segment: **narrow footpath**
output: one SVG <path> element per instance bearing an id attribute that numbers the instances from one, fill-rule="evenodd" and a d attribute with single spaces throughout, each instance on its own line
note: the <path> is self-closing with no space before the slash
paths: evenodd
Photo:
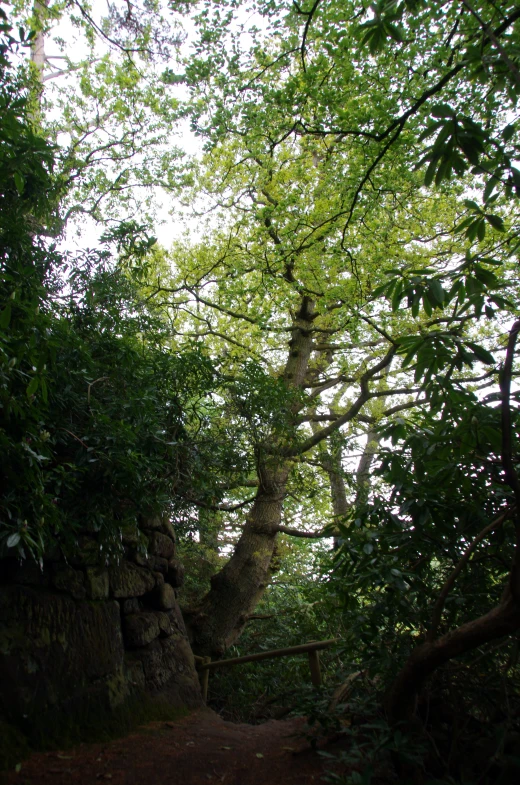
<path id="1" fill-rule="evenodd" d="M 305 734 L 305 720 L 301 718 L 282 721 L 272 720 L 261 725 L 234 724 L 223 720 L 211 710 L 203 709 L 175 722 L 155 722 L 147 724 L 126 737 L 99 744 L 81 744 L 71 749 L 34 754 L 23 763 L 19 772 L 10 772 L 4 781 L 9 785 L 92 785 L 99 782 L 109 782 L 113 785 L 258 785 L 311 785 L 323 782 L 324 766 L 330 767 L 330 761 L 323 758 L 314 750 Z"/>

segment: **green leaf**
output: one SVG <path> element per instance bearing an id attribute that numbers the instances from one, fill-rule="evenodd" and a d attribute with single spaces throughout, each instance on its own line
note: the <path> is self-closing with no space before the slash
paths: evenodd
<path id="1" fill-rule="evenodd" d="M 415 319 L 418 315 L 419 311 L 420 300 L 421 298 L 420 296 L 420 292 L 417 292 L 414 297 L 413 300 L 411 310 L 412 315 Z"/>
<path id="2" fill-rule="evenodd" d="M 479 220 L 473 221 L 469 226 L 466 232 L 466 235 L 470 242 L 473 242 L 477 236 L 479 226 L 480 222 L 480 218 Z"/>
<path id="3" fill-rule="evenodd" d="M 17 532 L 12 534 L 7 538 L 6 545 L 9 548 L 16 547 L 19 543 L 21 539 L 21 535 Z"/>
<path id="4" fill-rule="evenodd" d="M 485 213 L 484 217 L 493 228 L 500 232 L 505 232 L 505 228 L 503 220 L 501 217 L 493 214 L 489 214 Z"/>
<path id="5" fill-rule="evenodd" d="M 461 231 L 467 227 L 474 221 L 474 217 L 472 216 L 468 216 L 459 224 L 455 227 L 454 231 L 457 233 Z"/>
<path id="6" fill-rule="evenodd" d="M 428 317 L 431 316 L 432 312 L 432 304 L 429 298 L 427 293 L 425 292 L 422 299 L 423 303 L 423 307 L 425 312 Z"/>
<path id="7" fill-rule="evenodd" d="M 39 385 L 39 377 L 35 376 L 34 376 L 29 383 L 26 390 L 26 393 L 28 397 L 32 396 L 37 390 Z"/>
<path id="8" fill-rule="evenodd" d="M 435 104 L 431 109 L 431 113 L 434 117 L 443 118 L 452 117 L 456 114 L 453 109 L 450 105 L 446 104 Z"/>
<path id="9" fill-rule="evenodd" d="M 515 167 L 511 167 L 510 172 L 511 170 L 511 175 L 517 194 L 520 190 L 520 170 L 516 169 Z"/>
<path id="10" fill-rule="evenodd" d="M 497 179 L 493 174 L 488 180 L 484 189 L 483 196 L 483 202 L 487 203 L 497 184 Z"/>
<path id="11" fill-rule="evenodd" d="M 394 312 L 397 311 L 404 296 L 403 286 L 403 282 L 399 281 L 395 289 L 392 299 L 392 309 Z"/>
<path id="12" fill-rule="evenodd" d="M 0 328 L 4 329 L 8 327 L 11 319 L 12 307 L 9 302 L 0 314 Z"/>
<path id="13" fill-rule="evenodd" d="M 428 284 L 428 292 L 429 298 L 433 305 L 437 307 L 441 307 L 444 301 L 445 297 L 445 292 L 440 282 L 436 279 L 431 279 Z"/>
<path id="14" fill-rule="evenodd" d="M 25 183 L 23 176 L 18 172 L 14 172 L 13 177 L 15 184 L 16 187 L 19 194 L 22 195 L 24 191 Z"/>
<path id="15" fill-rule="evenodd" d="M 429 165 L 425 174 L 424 181 L 424 185 L 428 187 L 432 184 L 435 174 L 437 166 L 437 159 L 433 159 Z"/>
<path id="16" fill-rule="evenodd" d="M 465 343 L 473 352 L 478 359 L 480 361 L 487 365 L 492 365 L 496 363 L 495 359 L 492 354 L 480 345 L 469 341 Z"/>
<path id="17" fill-rule="evenodd" d="M 404 35 L 402 30 L 397 26 L 387 22 L 385 24 L 385 28 L 388 33 L 393 40 L 401 44 L 404 40 Z"/>
<path id="18" fill-rule="evenodd" d="M 451 166 L 448 160 L 442 159 L 440 164 L 435 176 L 435 185 L 439 186 L 443 179 L 450 179 L 451 175 Z"/>
<path id="19" fill-rule="evenodd" d="M 408 352 L 404 358 L 402 364 L 403 369 L 408 366 L 414 357 L 417 353 L 420 347 L 419 340 Z"/>
<path id="20" fill-rule="evenodd" d="M 388 282 L 386 283 L 381 285 L 377 287 L 371 293 L 371 297 L 375 299 L 387 291 L 393 282 Z"/>
<path id="21" fill-rule="evenodd" d="M 418 139 L 419 142 L 423 141 L 433 135 L 438 129 L 444 127 L 444 122 L 440 121 L 429 124 L 426 129 L 422 132 Z"/>
<path id="22" fill-rule="evenodd" d="M 488 270 L 480 265 L 475 265 L 475 277 L 484 284 L 488 287 L 494 288 L 499 286 L 499 280 L 492 271 Z"/>

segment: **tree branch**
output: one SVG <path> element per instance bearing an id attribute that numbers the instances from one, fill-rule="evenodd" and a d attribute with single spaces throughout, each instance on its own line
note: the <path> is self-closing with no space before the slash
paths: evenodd
<path id="1" fill-rule="evenodd" d="M 514 355 L 516 342 L 520 331 L 520 320 L 516 320 L 510 331 L 503 368 L 500 375 L 500 388 L 502 404 L 501 410 L 502 432 L 502 445 L 501 458 L 506 482 L 514 492 L 516 506 L 520 509 L 520 486 L 513 461 L 511 408 L 510 403 Z"/>
<path id="2" fill-rule="evenodd" d="M 211 504 L 188 497 L 183 497 L 186 502 L 200 508 L 216 511 L 232 512 L 242 508 L 255 501 L 256 496 L 234 505 L 222 504 Z"/>
<path id="3" fill-rule="evenodd" d="M 426 636 L 426 641 L 433 642 L 437 634 L 445 604 L 447 597 L 453 586 L 456 580 L 468 562 L 472 554 L 480 543 L 489 533 L 503 524 L 511 514 L 513 510 L 509 508 L 490 523 L 477 535 L 467 548 L 462 557 L 444 584 L 434 606 L 430 628 Z"/>
<path id="4" fill-rule="evenodd" d="M 508 56 L 494 32 L 493 32 L 489 26 L 473 8 L 467 0 L 462 0 L 463 5 L 467 8 L 471 15 L 473 15 L 487 36 L 499 53 L 501 58 L 512 75 L 517 87 L 520 87 L 520 73 L 518 69 Z"/>
<path id="5" fill-rule="evenodd" d="M 326 537 L 334 537 L 333 532 L 329 529 L 325 528 L 317 532 L 313 532 L 303 531 L 289 527 L 283 526 L 277 526 L 274 530 L 275 532 L 287 534 L 287 535 L 297 537 L 303 538 L 314 539 Z"/>
<path id="6" fill-rule="evenodd" d="M 286 457 L 294 457 L 302 454 L 311 449 L 329 436 L 355 417 L 367 401 L 372 397 L 368 387 L 369 380 L 390 364 L 396 352 L 396 346 L 391 346 L 387 353 L 380 362 L 365 372 L 360 378 L 361 391 L 356 401 L 350 406 L 348 410 L 330 425 L 322 429 L 314 434 L 298 446 L 282 451 L 282 455 Z"/>
<path id="7" fill-rule="evenodd" d="M 306 72 L 305 57 L 306 41 L 307 37 L 313 17 L 314 16 L 321 1 L 322 0 L 315 0 L 314 4 L 309 12 L 305 12 L 299 8 L 299 7 L 295 2 L 294 4 L 298 12 L 303 15 L 307 16 L 307 18 L 304 29 L 300 51 L 301 55 L 302 65 L 303 71 Z"/>

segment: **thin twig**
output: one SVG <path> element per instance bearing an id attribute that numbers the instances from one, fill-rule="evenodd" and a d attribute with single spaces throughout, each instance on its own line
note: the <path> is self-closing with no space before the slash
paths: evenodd
<path id="1" fill-rule="evenodd" d="M 92 382 L 88 384 L 87 398 L 87 402 L 89 406 L 90 404 L 91 392 L 91 388 L 96 384 L 99 382 L 108 380 L 110 378 L 107 376 L 102 376 L 104 377 L 100 377 Z"/>
<path id="2" fill-rule="evenodd" d="M 80 443 L 83 446 L 87 449 L 89 449 L 87 444 L 80 438 L 77 436 L 72 432 L 65 428 L 62 427 L 58 429 L 61 430 L 67 433 Z"/>

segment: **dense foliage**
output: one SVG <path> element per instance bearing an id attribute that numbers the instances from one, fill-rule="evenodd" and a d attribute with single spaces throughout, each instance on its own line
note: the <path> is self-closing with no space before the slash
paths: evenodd
<path id="1" fill-rule="evenodd" d="M 66 10 L 39 3 L 32 34 L 16 42 L 3 14 L 0 95 L 4 120 L 0 133 L 0 363 L 1 534 L 4 552 L 39 556 L 55 537 L 73 551 L 85 526 L 102 533 L 104 545 L 117 550 L 122 530 L 150 512 L 167 511 L 177 524 L 189 576 L 181 599 L 197 650 L 205 654 L 275 648 L 313 638 L 339 637 L 338 648 L 325 657 L 326 690 L 317 697 L 300 688 L 305 666 L 292 660 L 285 671 L 272 663 L 248 671 L 231 706 L 232 671 L 214 678 L 213 699 L 229 716 L 259 719 L 282 707 L 305 711 L 351 739 L 349 784 L 367 783 L 380 776 L 378 750 L 388 771 L 391 752 L 400 777 L 487 785 L 506 781 L 518 764 L 518 631 L 520 627 L 519 409 L 517 344 L 520 322 L 518 195 L 520 191 L 518 106 L 520 10 L 509 0 L 329 2 L 172 2 L 173 17 L 192 12 L 193 46 L 172 61 L 158 3 L 132 6 L 97 25 L 86 5 L 75 1 L 72 20 L 90 44 L 83 61 L 67 59 L 69 79 L 78 71 L 80 88 L 69 108 L 55 89 L 60 118 L 49 121 L 41 94 L 50 71 L 14 68 L 14 51 L 43 38 Z M 139 221 L 128 220 L 106 234 L 102 249 L 73 256 L 59 252 L 53 239 L 64 213 L 88 212 L 108 225 L 117 212 L 129 214 L 153 182 L 175 191 L 197 224 L 197 239 L 178 239 L 169 251 L 158 249 Z M 163 142 L 180 118 L 189 120 L 204 149 L 188 164 Z M 482 738 L 488 741 L 481 758 L 467 753 Z M 99 57 L 99 40 L 118 54 Z M 343 679 L 342 699 L 330 696 Z M 250 688 L 261 696 L 252 710 Z M 52 148 L 38 124 L 58 143 Z"/>
<path id="2" fill-rule="evenodd" d="M 35 128 L 30 78 L 10 64 L 15 49 L 24 43 L 16 42 L 7 23 L 3 25 L 1 102 L 4 109 L 0 150 L 1 203 L 0 248 L 1 270 L 0 360 L 1 545 L 3 554 L 38 557 L 57 540 L 70 552 L 77 546 L 78 532 L 99 532 L 102 546 L 117 553 L 124 527 L 134 528 L 140 516 L 174 509 L 182 520 L 187 506 L 183 499 L 204 462 L 204 440 L 197 456 L 187 447 L 187 433 L 194 418 L 199 429 L 198 405 L 213 387 L 214 375 L 211 365 L 195 350 L 181 355 L 171 349 L 164 325 L 150 313 L 126 271 L 150 246 L 124 226 L 118 236 L 122 262 L 113 261 L 108 251 L 62 254 L 46 236 L 54 221 L 61 179 L 52 175 L 55 151 Z"/>

